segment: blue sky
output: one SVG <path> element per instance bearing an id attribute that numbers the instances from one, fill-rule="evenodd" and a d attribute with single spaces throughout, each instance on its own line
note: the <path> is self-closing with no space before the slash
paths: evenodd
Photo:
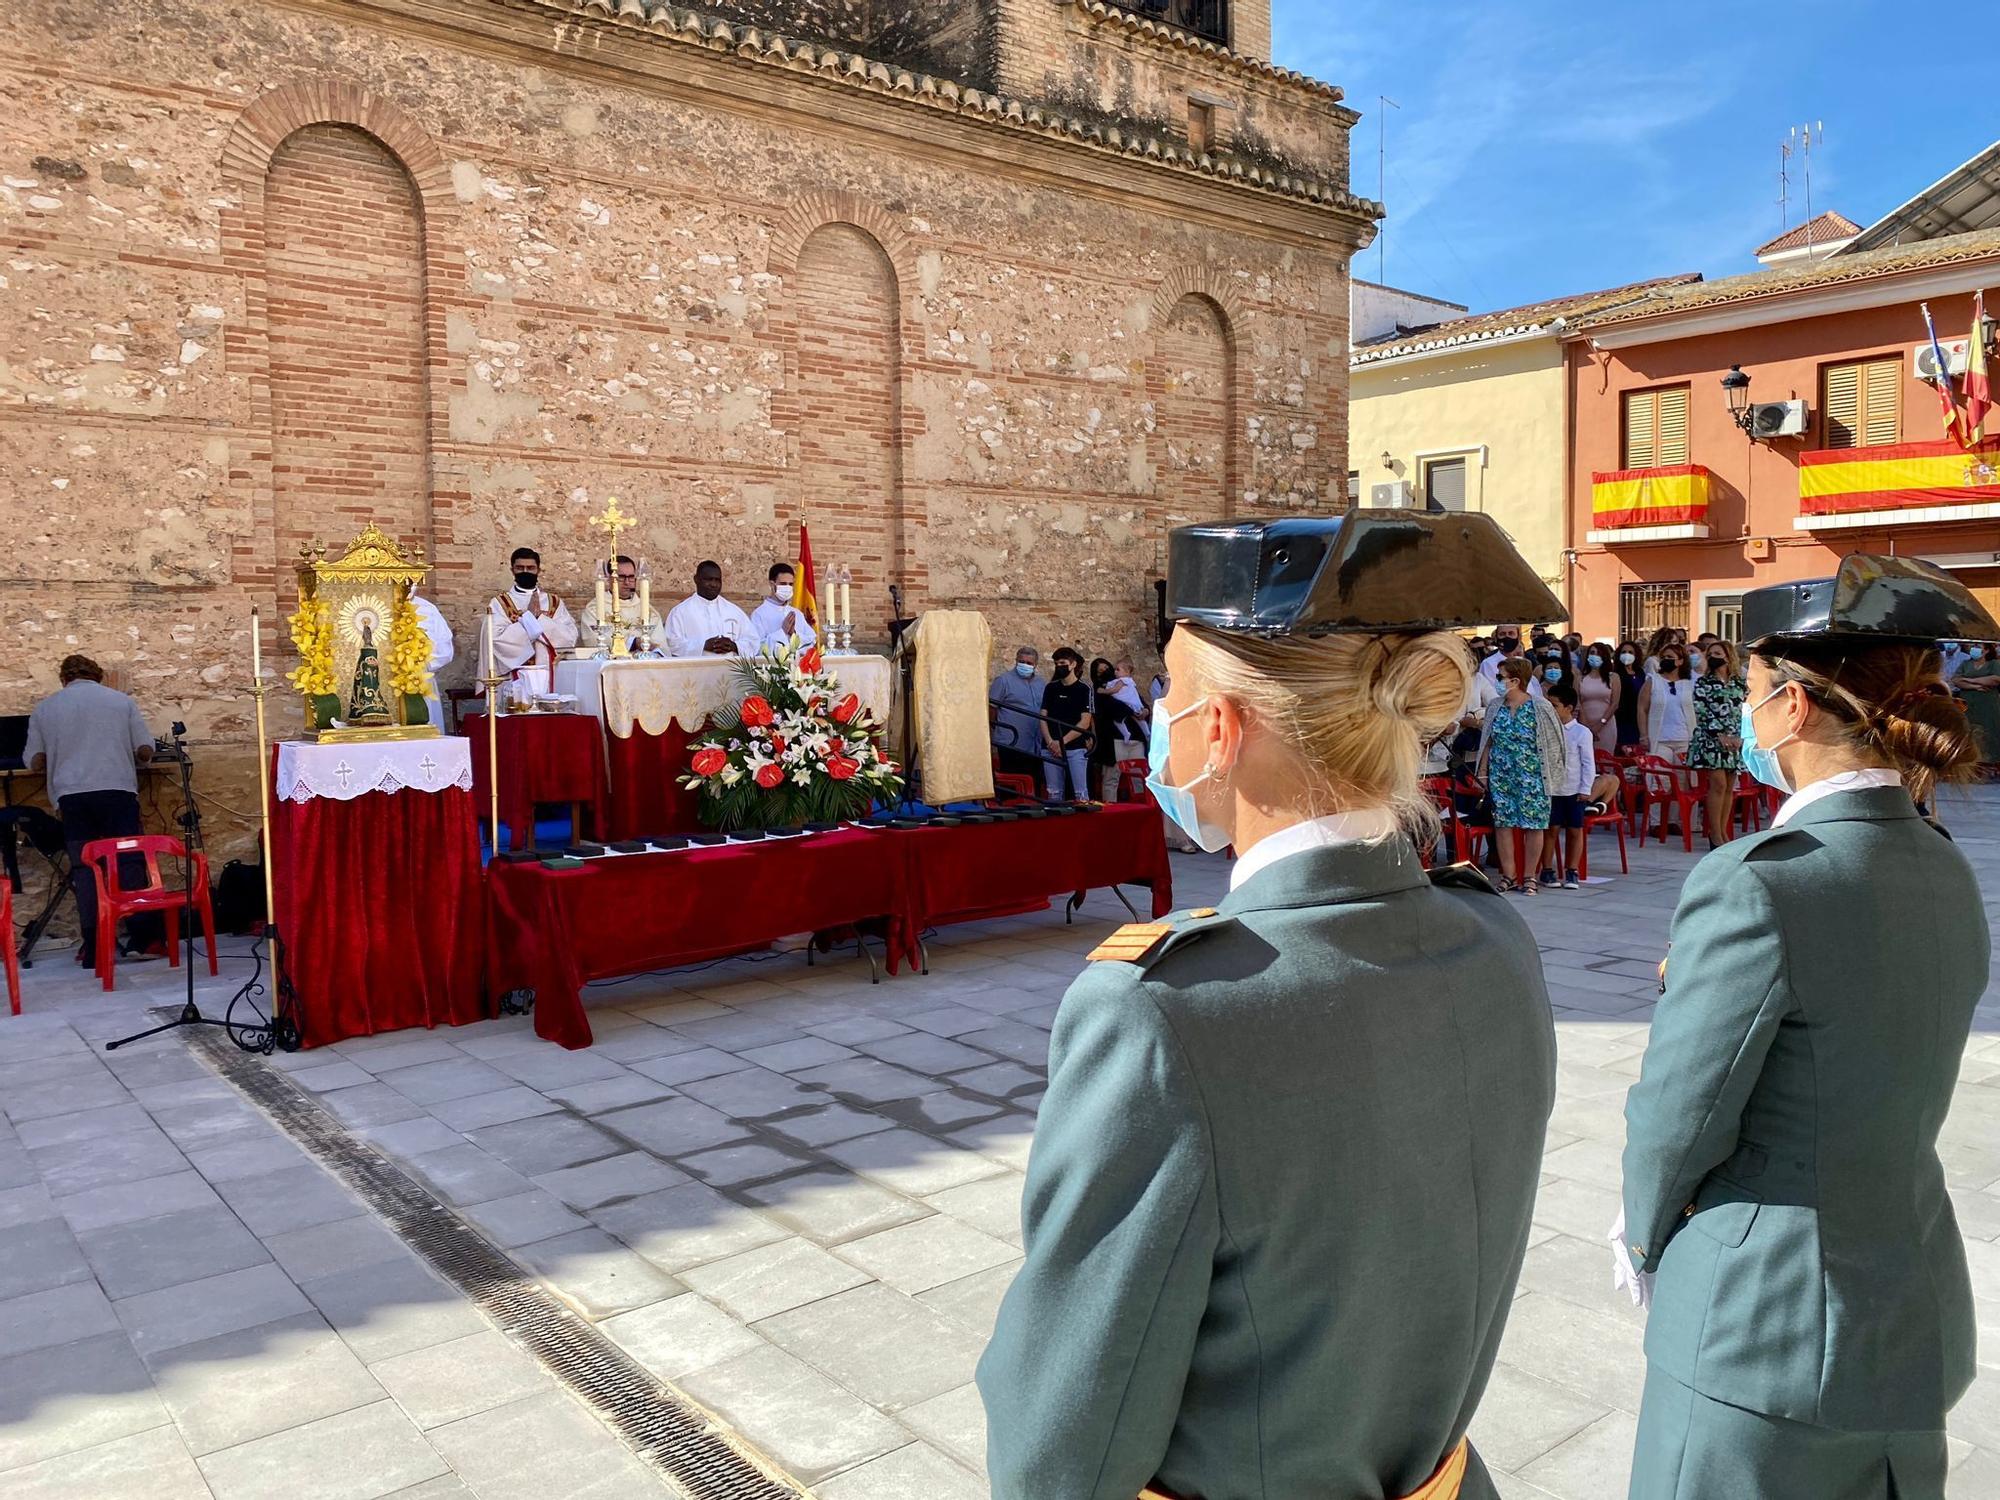
<path id="1" fill-rule="evenodd" d="M 1640 6 L 1609 0 L 1586 6 L 1555 0 L 1274 0 L 1277 62 L 1340 86 L 1364 118 L 1352 134 L 1354 189 L 1377 195 L 1377 113 L 1387 119 L 1387 281 L 1486 310 L 1692 269 L 1712 278 L 1758 268 L 1750 250 L 1780 231 L 1778 148 L 1791 126 L 1823 120 L 1827 139 L 1813 151 L 1813 212 L 1835 207 L 1864 226 L 2000 137 L 2000 109 L 1971 91 L 1978 27 L 1965 7 L 1932 8 L 1905 0 L 1819 0 L 1818 4 Z M 1374 246 L 1356 260 L 1357 275 L 1378 279 Z M 1804 188 L 1794 172 L 1792 224 L 1804 215 Z M 1964 67 L 1949 62 L 1951 34 L 1962 36 Z M 1402 108 L 1379 111 L 1380 93 Z"/>

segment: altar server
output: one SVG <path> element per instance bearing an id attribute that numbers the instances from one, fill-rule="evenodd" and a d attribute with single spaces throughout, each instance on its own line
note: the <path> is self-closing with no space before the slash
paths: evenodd
<path id="1" fill-rule="evenodd" d="M 536 550 L 517 547 L 510 559 L 514 586 L 491 599 L 484 623 L 492 638 L 496 667 L 535 692 L 554 692 L 554 667 L 559 654 L 576 646 L 579 629 L 561 597 L 539 586 L 540 558 Z"/>
<path id="2" fill-rule="evenodd" d="M 2000 626 L 1949 573 L 1910 559 L 1852 555 L 1836 577 L 1751 590 L 1742 601 L 1750 693 L 1740 712 L 1744 765 L 1753 777 L 1790 795 L 1768 828 L 1709 852 L 1685 883 L 1640 1079 L 1627 1096 L 1620 1273 L 1650 1305 L 1631 1500 L 1943 1499 L 1947 1464 L 1946 1415 L 1974 1378 L 1975 1311 L 1966 1258 L 1936 1146 L 1989 972 L 1989 926 L 1969 860 L 1916 810 L 1938 781 L 1967 775 L 1977 757 L 1963 715 L 1937 681 L 1939 637 L 2000 637 Z"/>
<path id="3" fill-rule="evenodd" d="M 639 617 L 640 592 L 637 566 L 633 558 L 620 554 L 615 559 L 615 581 L 619 602 L 617 611 L 630 653 L 638 653 L 642 639 L 649 639 L 657 650 L 667 641 L 665 628 L 657 612 L 649 608 L 643 622 Z M 608 608 L 604 619 L 600 620 L 595 599 L 581 611 L 580 626 L 581 645 L 608 650 L 612 639 Z"/>
<path id="4" fill-rule="evenodd" d="M 792 565 L 781 562 L 773 565 L 769 573 L 770 591 L 749 616 L 757 648 L 783 648 L 795 635 L 802 649 L 816 642 L 817 633 L 804 611 L 795 606 L 795 571 Z"/>
<path id="5" fill-rule="evenodd" d="M 1563 609 L 1488 516 L 1361 512 L 1343 517 L 1223 523 L 1177 529 L 1169 538 L 1170 690 L 1152 711 L 1149 788 L 1165 812 L 1206 850 L 1238 850 L 1222 904 L 1121 930 L 1103 945 L 1061 1003 L 1024 1196 L 1025 1258 L 978 1371 L 994 1500 L 1132 1500 L 1135 1495 L 1495 1499 L 1495 1486 L 1464 1436 L 1492 1369 L 1525 1252 L 1554 1088 L 1555 1032 L 1534 935 L 1474 869 L 1425 873 L 1407 829 L 1436 822 L 1417 780 L 1422 742 L 1460 715 L 1472 662 L 1456 631 L 1482 622 L 1559 618 Z"/>
<path id="6" fill-rule="evenodd" d="M 735 605 L 722 597 L 723 577 L 719 564 L 711 560 L 700 563 L 695 574 L 695 593 L 672 610 L 665 625 L 673 656 L 682 657 L 755 654 L 758 638 L 748 617 Z"/>
<path id="7" fill-rule="evenodd" d="M 441 611 L 429 600 L 412 593 L 411 602 L 431 647 L 427 670 L 431 678 L 431 689 L 425 698 L 429 724 L 443 727 L 442 706 L 436 683 L 436 675 L 455 659 L 454 635 Z"/>

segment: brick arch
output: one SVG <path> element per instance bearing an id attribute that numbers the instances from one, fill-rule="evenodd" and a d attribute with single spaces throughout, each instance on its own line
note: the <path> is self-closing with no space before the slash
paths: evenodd
<path id="1" fill-rule="evenodd" d="M 314 125 L 348 125 L 374 136 L 402 165 L 411 178 L 428 219 L 436 212 L 448 212 L 453 201 L 449 170 L 438 147 L 416 119 L 401 108 L 367 92 L 357 84 L 334 78 L 305 78 L 269 90 L 252 102 L 238 117 L 222 150 L 219 173 L 225 185 L 261 199 L 264 181 L 280 145 L 297 130 Z"/>
<path id="2" fill-rule="evenodd" d="M 1235 328 L 1226 308 L 1215 298 L 1197 290 L 1177 295 L 1157 316 L 1152 329 L 1153 353 L 1148 362 L 1148 394 L 1156 415 L 1159 449 L 1155 461 L 1154 511 L 1157 567 L 1165 568 L 1165 534 L 1176 526 L 1233 516 L 1241 499 L 1243 377 Z"/>
<path id="3" fill-rule="evenodd" d="M 1170 317 L 1181 301 L 1191 296 L 1213 304 L 1233 347 L 1236 341 L 1238 329 L 1247 317 L 1247 312 L 1237 288 L 1232 281 L 1205 267 L 1182 267 L 1170 272 L 1156 292 L 1153 304 L 1154 321 L 1157 326 Z"/>
<path id="4" fill-rule="evenodd" d="M 811 194 L 795 203 L 773 227 L 768 271 L 788 280 L 796 274 L 799 256 L 813 233 L 831 224 L 848 224 L 873 238 L 893 271 L 899 290 L 917 284 L 916 255 L 907 234 L 889 213 L 876 204 L 846 192 L 828 190 Z"/>

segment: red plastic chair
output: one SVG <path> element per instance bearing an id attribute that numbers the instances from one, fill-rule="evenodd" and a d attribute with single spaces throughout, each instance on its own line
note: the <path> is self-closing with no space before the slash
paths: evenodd
<path id="1" fill-rule="evenodd" d="M 1578 872 L 1579 878 L 1588 880 L 1589 874 L 1590 832 L 1601 827 L 1611 827 L 1617 835 L 1621 869 L 1621 874 L 1630 874 L 1627 847 L 1626 811 L 1622 805 L 1626 791 L 1621 780 L 1618 802 L 1601 813 L 1586 816 L 1584 827 L 1585 835 L 1582 847 Z"/>
<path id="2" fill-rule="evenodd" d="M 189 854 L 181 840 L 163 834 L 91 841 L 83 847 L 82 858 L 92 871 L 97 890 L 98 915 L 95 939 L 96 971 L 106 992 L 115 988 L 117 922 L 132 915 L 154 911 L 164 917 L 170 966 L 180 966 L 180 917 L 189 892 L 167 887 L 161 877 L 160 856 L 165 855 L 187 861 L 194 913 L 200 917 L 207 947 L 210 976 L 219 974 L 214 920 L 205 854 Z M 119 884 L 118 868 L 121 856 L 144 856 L 146 884 L 128 889 Z"/>
<path id="3" fill-rule="evenodd" d="M 1663 845 L 1666 841 L 1669 807 L 1678 815 L 1686 851 L 1692 853 L 1696 811 L 1703 809 L 1704 794 L 1696 779 L 1696 773 L 1686 767 L 1673 765 L 1656 757 L 1649 757 L 1639 766 L 1649 806 L 1658 807 L 1658 821 L 1650 831 Z"/>
<path id="4" fill-rule="evenodd" d="M 11 884 L 5 879 L 0 877 L 0 933 L 4 933 L 6 947 L 4 961 L 7 986 L 12 1015 L 21 1015 L 21 987 L 18 950 L 14 929 Z"/>
<path id="5" fill-rule="evenodd" d="M 1141 801 L 1150 802 L 1154 800 L 1144 784 L 1150 771 L 1150 763 L 1144 759 L 1120 760 L 1116 765 L 1118 774 L 1117 799 L 1120 803 L 1131 801 Z"/>

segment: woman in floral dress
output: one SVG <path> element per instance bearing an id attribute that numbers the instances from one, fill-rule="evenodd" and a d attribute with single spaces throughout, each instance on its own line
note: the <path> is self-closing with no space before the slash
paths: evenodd
<path id="1" fill-rule="evenodd" d="M 1488 706 L 1477 767 L 1486 784 L 1492 806 L 1492 824 L 1502 873 L 1501 890 L 1536 895 L 1544 837 L 1550 821 L 1550 789 L 1558 778 L 1549 758 L 1552 739 L 1556 768 L 1562 765 L 1561 729 L 1546 701 L 1528 695 L 1533 665 L 1523 657 L 1505 661 L 1498 674 L 1505 695 Z M 1523 829 L 1522 860 L 1516 869 L 1514 842 L 1508 832 Z"/>
<path id="2" fill-rule="evenodd" d="M 1694 726 L 1688 753 L 1688 765 L 1702 772 L 1706 779 L 1706 816 L 1710 848 L 1730 840 L 1737 782 L 1741 768 L 1741 710 L 1747 691 L 1734 645 L 1718 640 L 1707 647 L 1707 668 L 1693 686 Z"/>

